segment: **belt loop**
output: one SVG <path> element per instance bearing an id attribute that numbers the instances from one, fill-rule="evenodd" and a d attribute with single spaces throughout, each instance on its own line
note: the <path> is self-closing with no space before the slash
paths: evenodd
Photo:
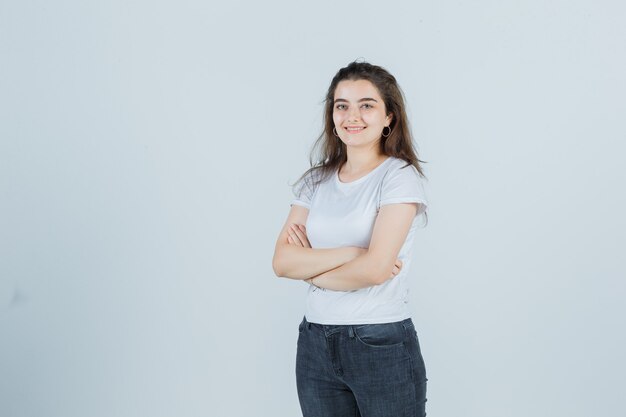
<path id="1" fill-rule="evenodd" d="M 348 334 L 350 338 L 354 338 L 354 330 L 353 326 L 349 326 L 348 330 Z"/>

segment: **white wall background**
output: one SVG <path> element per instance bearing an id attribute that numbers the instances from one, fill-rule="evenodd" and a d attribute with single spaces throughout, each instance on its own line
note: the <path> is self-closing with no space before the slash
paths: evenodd
<path id="1" fill-rule="evenodd" d="M 298 323 L 302 316 L 305 284 L 275 277 L 271 267 L 274 242 L 288 212 L 292 183 L 307 167 L 307 154 L 321 127 L 322 98 L 335 71 L 358 57 L 383 66 L 395 75 L 406 93 L 412 125 L 429 178 L 430 224 L 417 238 L 413 276 L 413 311 L 428 369 L 428 416 L 500 417 L 505 416 L 623 416 L 626 378 L 625 237 L 626 5 L 618 0 L 381 2 L 208 1 L 0 1 L 0 415 L 4 417 L 221 416 L 299 416 L 294 367 Z"/>

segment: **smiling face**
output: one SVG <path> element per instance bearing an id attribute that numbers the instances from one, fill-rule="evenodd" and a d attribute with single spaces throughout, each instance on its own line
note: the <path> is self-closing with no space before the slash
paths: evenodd
<path id="1" fill-rule="evenodd" d="M 387 115 L 384 102 L 376 87 L 369 80 L 343 80 L 337 84 L 334 95 L 333 108 L 333 120 L 338 136 L 348 146 L 363 146 L 370 147 L 375 145 L 380 140 L 383 128 L 390 125 L 392 118 L 391 114 Z"/>

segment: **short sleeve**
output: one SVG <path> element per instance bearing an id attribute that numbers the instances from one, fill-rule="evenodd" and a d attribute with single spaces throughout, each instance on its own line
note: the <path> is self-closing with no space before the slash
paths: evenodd
<path id="1" fill-rule="evenodd" d="M 395 165 L 388 170 L 382 181 L 378 206 L 380 207 L 388 204 L 401 203 L 418 203 L 418 208 L 416 216 L 424 214 L 427 210 L 428 203 L 427 201 L 423 179 L 413 165 L 406 166 L 406 161 L 401 164 Z"/>
<path id="2" fill-rule="evenodd" d="M 316 188 L 313 171 L 308 173 L 294 188 L 293 191 L 295 198 L 291 201 L 290 205 L 299 205 L 310 209 L 312 199 Z"/>

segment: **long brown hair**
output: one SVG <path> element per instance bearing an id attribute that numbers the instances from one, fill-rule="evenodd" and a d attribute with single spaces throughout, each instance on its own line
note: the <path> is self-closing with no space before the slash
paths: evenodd
<path id="1" fill-rule="evenodd" d="M 394 76 L 382 67 L 363 62 L 355 61 L 340 69 L 332 80 L 325 97 L 325 107 L 323 119 L 324 129 L 314 144 L 309 157 L 310 167 L 293 185 L 295 187 L 303 180 L 308 177 L 314 178 L 312 182 L 305 180 L 306 185 L 311 188 L 326 179 L 347 161 L 346 145 L 333 133 L 334 124 L 333 117 L 334 96 L 337 85 L 344 80 L 368 80 L 376 87 L 384 102 L 387 114 L 394 114 L 390 125 L 391 131 L 388 137 L 381 136 L 380 143 L 381 152 L 388 156 L 392 156 L 405 160 L 407 165 L 413 165 L 421 176 L 425 178 L 420 163 L 426 163 L 418 158 L 414 145 L 405 109 L 404 96 Z"/>

